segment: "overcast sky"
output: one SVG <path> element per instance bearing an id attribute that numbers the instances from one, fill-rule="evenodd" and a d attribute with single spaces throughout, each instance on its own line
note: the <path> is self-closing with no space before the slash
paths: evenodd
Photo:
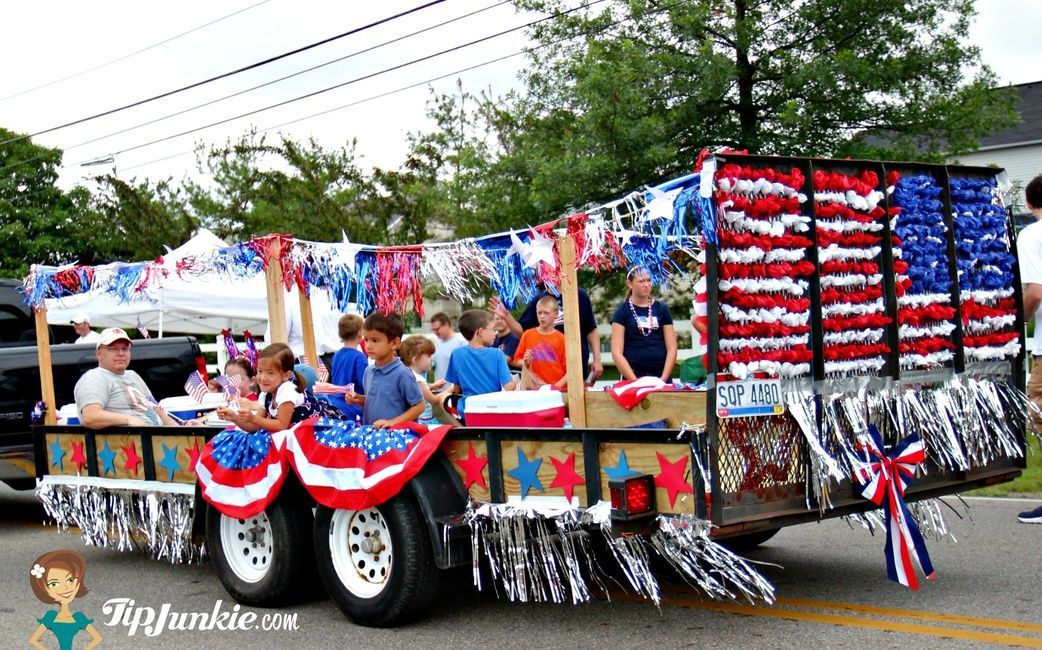
<path id="1" fill-rule="evenodd" d="M 429 32 L 257 90 L 89 144 L 84 143 L 358 51 L 456 17 L 495 5 L 499 0 L 450 0 L 410 15 L 248 72 L 103 118 L 37 136 L 35 142 L 65 149 L 62 186 L 70 186 L 88 174 L 115 169 L 120 177 L 180 178 L 194 172 L 193 147 L 238 138 L 252 126 L 272 130 L 302 141 L 310 137 L 332 149 L 356 137 L 362 166 L 398 167 L 407 151 L 406 133 L 430 128 L 423 111 L 430 90 L 423 86 L 309 119 L 301 119 L 519 51 L 525 42 L 520 31 L 306 99 L 155 144 L 135 147 L 345 82 L 523 24 L 537 16 L 519 14 L 507 3 Z M 174 3 L 108 0 L 99 3 L 38 1 L 4 4 L 5 31 L 0 43 L 0 126 L 20 133 L 33 133 L 157 95 L 313 43 L 423 4 L 424 0 L 384 3 L 301 0 L 182 1 Z M 1042 41 L 1036 29 L 1042 22 L 1042 3 L 1037 0 L 977 0 L 979 14 L 970 37 L 1003 82 L 1020 83 L 1042 80 Z M 512 88 L 523 57 L 516 57 L 460 75 L 467 90 L 489 88 L 498 95 Z M 197 28 L 193 32 L 101 68 L 78 74 Z M 91 169 L 80 164 L 112 155 L 115 162 Z M 433 83 L 437 91 L 451 92 L 455 77 Z"/>

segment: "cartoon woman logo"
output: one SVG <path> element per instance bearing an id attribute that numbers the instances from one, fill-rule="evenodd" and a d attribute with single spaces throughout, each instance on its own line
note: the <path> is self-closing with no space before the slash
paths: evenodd
<path id="1" fill-rule="evenodd" d="M 92 624 L 94 619 L 87 618 L 82 612 L 71 612 L 70 605 L 75 598 L 84 596 L 89 592 L 83 581 L 87 565 L 81 555 L 71 550 L 60 550 L 46 553 L 37 558 L 29 572 L 29 583 L 37 598 L 47 604 L 58 604 L 60 609 L 48 611 L 38 620 L 40 624 L 30 639 L 30 646 L 45 650 L 40 640 L 46 630 L 50 630 L 58 640 L 60 650 L 72 650 L 74 637 L 82 630 L 86 630 L 92 639 L 86 646 L 87 650 L 96 647 L 103 639 Z"/>

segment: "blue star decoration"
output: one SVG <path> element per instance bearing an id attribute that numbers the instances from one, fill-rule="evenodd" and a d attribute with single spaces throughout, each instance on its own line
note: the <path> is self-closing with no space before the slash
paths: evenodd
<path id="1" fill-rule="evenodd" d="M 58 465 L 59 471 L 63 471 L 63 464 L 62 460 L 65 454 L 64 450 L 61 447 L 59 438 L 55 438 L 54 442 L 48 447 L 50 448 L 52 461 L 50 466 Z"/>
<path id="2" fill-rule="evenodd" d="M 173 480 L 175 472 L 183 469 L 177 461 L 176 457 L 178 448 L 175 444 L 171 449 L 164 444 L 162 444 L 163 452 L 163 458 L 159 465 L 168 470 L 168 480 Z"/>
<path id="3" fill-rule="evenodd" d="M 112 450 L 111 451 L 107 438 L 104 442 L 103 449 L 98 452 L 99 457 L 103 460 L 102 477 L 111 471 L 115 475 L 114 460 L 118 453 Z"/>
<path id="4" fill-rule="evenodd" d="M 530 462 L 520 447 L 516 447 L 518 462 L 518 466 L 506 473 L 517 479 L 521 484 L 521 496 L 523 500 L 526 497 L 528 492 L 532 487 L 536 487 L 539 491 L 544 492 L 544 488 L 538 478 L 537 473 L 543 458 L 536 458 Z"/>
<path id="5" fill-rule="evenodd" d="M 633 476 L 639 475 L 640 473 L 630 468 L 628 464 L 628 460 L 624 449 L 620 451 L 619 461 L 616 467 L 609 467 L 605 466 L 604 470 L 611 479 L 622 479 Z"/>

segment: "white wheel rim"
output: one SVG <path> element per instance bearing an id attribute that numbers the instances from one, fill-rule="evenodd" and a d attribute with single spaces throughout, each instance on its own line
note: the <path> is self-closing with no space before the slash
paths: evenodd
<path id="1" fill-rule="evenodd" d="M 362 511 L 336 510 L 331 517 L 329 537 L 329 546 L 333 566 L 342 585 L 355 596 L 362 598 L 372 598 L 379 594 L 384 588 L 391 575 L 393 545 L 385 519 L 377 508 L 370 508 Z"/>
<path id="2" fill-rule="evenodd" d="M 220 539 L 225 558 L 232 572 L 241 580 L 248 583 L 257 583 L 266 576 L 271 566 L 274 542 L 269 521 L 264 511 L 248 518 L 237 519 L 222 515 L 220 523 Z"/>

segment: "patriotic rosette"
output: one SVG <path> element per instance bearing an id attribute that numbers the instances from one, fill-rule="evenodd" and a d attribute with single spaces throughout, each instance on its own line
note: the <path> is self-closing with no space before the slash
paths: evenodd
<path id="1" fill-rule="evenodd" d="M 877 174 L 867 171 L 852 175 L 816 169 L 813 177 L 824 344 L 825 374 L 877 372 L 882 369 L 890 349 L 885 342 L 885 330 L 891 319 L 885 312 L 880 257 L 884 225 L 882 221 L 887 216 Z M 895 261 L 895 271 L 903 273 L 904 262 Z"/>
<path id="2" fill-rule="evenodd" d="M 1015 330 L 1016 311 L 1012 268 L 1016 259 L 1011 250 L 1005 210 L 999 200 L 994 179 L 951 178 L 950 182 L 951 198 L 956 233 L 956 262 L 958 269 L 966 362 L 997 360 L 1015 357 L 1020 351 L 1019 332 Z"/>
<path id="3" fill-rule="evenodd" d="M 196 466 L 196 473 L 200 484 L 202 497 L 228 517 L 243 518 L 252 516 L 264 510 L 277 496 L 286 476 L 285 463 L 278 446 L 270 433 L 263 431 L 249 433 L 236 428 L 229 428 L 216 435 L 205 447 Z"/>
<path id="4" fill-rule="evenodd" d="M 305 488 L 317 502 L 331 508 L 359 510 L 383 503 L 398 493 L 403 486 L 416 475 L 439 446 L 451 426 L 441 426 L 428 430 L 424 425 L 410 424 L 410 428 L 377 429 L 369 425 L 359 425 L 349 421 L 308 419 L 293 427 L 286 438 L 284 455 L 297 474 Z"/>
<path id="5" fill-rule="evenodd" d="M 206 446 L 197 465 L 197 474 L 203 498 L 225 515 L 237 518 L 249 517 L 266 509 L 277 496 L 286 477 L 286 464 L 293 468 L 305 488 L 318 503 L 333 508 L 357 510 L 380 504 L 391 498 L 418 473 L 440 444 L 450 427 L 442 426 L 428 430 L 425 426 L 414 424 L 402 429 L 379 429 L 346 421 L 315 418 L 305 419 L 288 430 L 272 433 L 263 430 L 250 433 L 231 427 L 214 437 Z"/>
<path id="6" fill-rule="evenodd" d="M 919 565 L 928 579 L 935 579 L 935 574 L 921 531 L 905 500 L 905 492 L 919 465 L 925 461 L 925 449 L 917 433 L 913 433 L 887 452 L 877 426 L 870 424 L 866 435 L 860 437 L 856 449 L 863 455 L 854 475 L 862 496 L 882 508 L 886 534 L 885 555 L 888 575 L 890 579 L 913 589 L 919 589 L 913 561 Z"/>
<path id="7" fill-rule="evenodd" d="M 806 375 L 811 371 L 809 276 L 814 273 L 814 265 L 806 259 L 806 251 L 813 242 L 804 235 L 809 229 L 810 217 L 802 214 L 804 176 L 797 167 L 787 172 L 766 168 L 759 169 L 730 163 L 721 166 L 716 175 L 717 197 L 720 214 L 718 225 L 718 254 L 720 323 L 718 360 L 720 368 L 739 378 L 760 371 L 787 377 Z"/>
<path id="8" fill-rule="evenodd" d="M 887 184 L 893 187 L 892 205 L 900 209 L 894 220 L 894 233 L 901 242 L 894 247 L 894 259 L 900 258 L 907 266 L 904 274 L 898 274 L 898 282 L 904 286 L 904 294 L 898 297 L 899 349 L 901 368 L 921 369 L 940 366 L 952 360 L 955 346 L 949 338 L 955 327 L 947 247 L 947 231 L 940 197 L 942 189 L 932 175 L 898 177 L 894 173 Z"/>

